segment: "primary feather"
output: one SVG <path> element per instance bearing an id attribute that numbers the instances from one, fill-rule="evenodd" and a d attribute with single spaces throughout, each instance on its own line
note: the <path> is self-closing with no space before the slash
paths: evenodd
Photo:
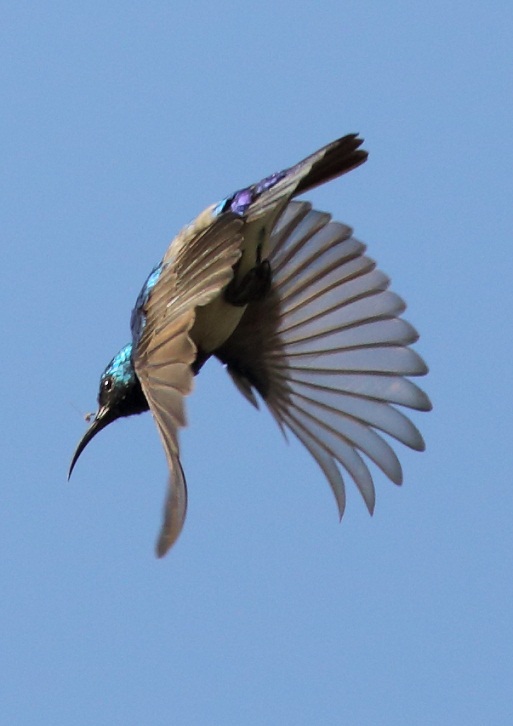
<path id="1" fill-rule="evenodd" d="M 349 473 L 359 489 L 370 512 L 374 509 L 375 493 L 371 474 L 361 454 L 367 455 L 396 484 L 402 483 L 402 470 L 396 454 L 379 432 L 384 433 L 417 450 L 425 448 L 422 437 L 411 421 L 391 404 L 426 410 L 430 407 L 428 399 L 406 376 L 424 375 L 427 369 L 420 357 L 409 347 L 418 337 L 412 326 L 399 317 L 405 306 L 400 298 L 388 290 L 389 280 L 364 253 L 365 246 L 353 238 L 350 227 L 330 221 L 330 216 L 312 209 L 309 203 L 292 201 L 287 207 L 271 235 L 269 260 L 273 271 L 272 291 L 266 298 L 249 305 L 237 329 L 215 354 L 224 362 L 240 390 L 255 404 L 253 388 L 258 391 L 280 426 L 290 429 L 307 448 L 324 472 L 334 492 L 341 517 L 345 506 L 344 482 L 336 463 Z"/>

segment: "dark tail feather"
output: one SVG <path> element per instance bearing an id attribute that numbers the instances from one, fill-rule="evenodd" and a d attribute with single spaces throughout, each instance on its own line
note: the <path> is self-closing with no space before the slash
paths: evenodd
<path id="1" fill-rule="evenodd" d="M 227 200 L 232 210 L 242 196 L 247 222 L 251 222 L 272 213 L 275 221 L 291 198 L 343 174 L 363 163 L 367 157 L 367 152 L 359 148 L 364 141 L 355 134 L 350 134 L 325 146 L 293 166 L 269 177 L 247 189 L 243 190 Z M 251 201 L 249 208 L 247 202 L 248 190 Z"/>
<path id="2" fill-rule="evenodd" d="M 315 159 L 310 170 L 300 181 L 294 192 L 294 196 L 301 194 L 319 185 L 327 182 L 355 168 L 365 162 L 369 153 L 359 148 L 364 141 L 355 134 L 349 134 L 329 144 L 301 162 L 298 166 L 306 166 L 311 160 Z"/>

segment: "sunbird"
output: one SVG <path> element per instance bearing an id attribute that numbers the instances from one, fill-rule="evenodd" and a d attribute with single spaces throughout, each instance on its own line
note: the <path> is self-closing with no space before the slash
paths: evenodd
<path id="1" fill-rule="evenodd" d="M 389 279 L 365 253 L 365 245 L 353 237 L 351 228 L 296 197 L 361 165 L 368 158 L 358 134 L 349 134 L 327 145 L 295 165 L 236 192 L 206 209 L 173 239 L 160 263 L 148 275 L 131 314 L 131 341 L 116 354 L 101 374 L 98 398 L 99 408 L 70 461 L 69 477 L 83 449 L 99 431 L 118 418 L 150 410 L 157 425 L 169 466 L 169 480 L 161 530 L 155 547 L 161 558 L 178 539 L 186 517 L 187 489 L 179 452 L 178 430 L 186 424 L 184 399 L 192 390 L 194 377 L 212 355 L 221 360 L 240 392 L 258 409 L 258 393 L 283 432 L 290 429 L 312 455 L 330 484 L 342 518 L 347 497 L 340 467 L 354 480 L 371 515 L 376 501 L 373 479 L 362 454 L 375 463 L 394 484 L 402 483 L 402 466 L 382 432 L 418 451 L 425 448 L 421 433 L 396 405 L 422 411 L 432 408 L 428 396 L 408 377 L 424 375 L 428 370 L 423 360 L 410 346 L 419 338 L 414 328 L 401 317 L 406 303 L 389 288 Z"/>

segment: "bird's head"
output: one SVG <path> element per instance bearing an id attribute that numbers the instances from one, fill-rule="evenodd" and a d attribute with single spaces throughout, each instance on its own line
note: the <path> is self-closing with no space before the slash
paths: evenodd
<path id="1" fill-rule="evenodd" d="M 101 376 L 98 397 L 99 408 L 90 426 L 79 443 L 72 458 L 68 476 L 69 478 L 80 455 L 87 445 L 97 433 L 119 417 L 127 416 L 148 410 L 148 405 L 143 393 L 132 362 L 132 344 L 128 344 L 118 352 L 105 369 Z"/>

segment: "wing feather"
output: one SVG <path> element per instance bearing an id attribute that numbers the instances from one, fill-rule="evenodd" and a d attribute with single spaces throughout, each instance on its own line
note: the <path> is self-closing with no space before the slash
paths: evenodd
<path id="1" fill-rule="evenodd" d="M 240 255 L 242 221 L 229 213 L 217 218 L 202 216 L 199 221 L 190 226 L 172 242 L 163 260 L 161 273 L 140 311 L 145 323 L 134 354 L 135 369 L 151 411 L 155 419 L 166 454 L 169 470 L 169 479 L 162 526 L 156 547 L 157 555 L 162 557 L 179 537 L 186 516 L 187 500 L 186 482 L 179 456 L 178 429 L 186 425 L 184 398 L 191 391 L 193 383 L 192 365 L 196 359 L 197 349 L 189 334 L 194 322 L 196 309 L 209 303 L 231 279 L 234 266 Z"/>
<path id="2" fill-rule="evenodd" d="M 425 393 L 407 377 L 425 375 L 427 368 L 421 357 L 409 346 L 419 338 L 415 329 L 400 317 L 406 307 L 403 300 L 389 289 L 389 279 L 365 253 L 365 245 L 352 237 L 352 230 L 344 224 L 330 221 L 330 216 L 312 209 L 307 202 L 290 202 L 284 211 L 271 235 L 269 259 L 273 274 L 272 291 L 265 299 L 249 305 L 239 326 L 216 354 L 226 364 L 233 379 L 246 398 L 256 405 L 253 388 L 259 392 L 281 428 L 291 430 L 312 455 L 326 476 L 334 493 L 341 517 L 345 506 L 344 482 L 337 464 L 350 474 L 372 514 L 375 501 L 374 483 L 364 457 L 370 458 L 395 484 L 400 484 L 403 476 L 399 459 L 383 433 L 416 450 L 424 449 L 424 442 L 418 429 L 396 405 L 427 411 L 431 405 Z"/>

